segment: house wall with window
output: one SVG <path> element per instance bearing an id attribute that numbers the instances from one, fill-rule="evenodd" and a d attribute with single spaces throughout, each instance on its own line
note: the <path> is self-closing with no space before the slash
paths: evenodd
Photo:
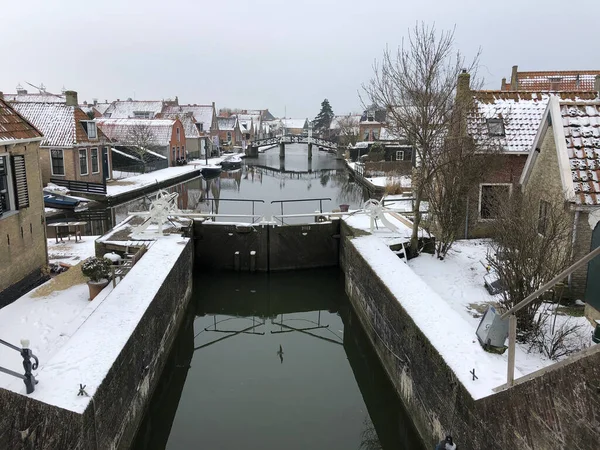
<path id="1" fill-rule="evenodd" d="M 61 148 L 52 148 L 42 147 L 40 150 L 40 155 L 42 175 L 42 182 L 46 185 L 50 180 L 50 178 L 56 178 L 79 181 L 85 181 L 95 183 L 103 183 L 105 178 L 104 169 L 103 158 L 107 157 L 109 172 L 106 178 L 112 177 L 112 156 L 111 152 L 107 150 L 105 156 L 102 149 L 109 148 L 99 143 L 96 145 L 87 147 Z"/>
<path id="2" fill-rule="evenodd" d="M 186 144 L 186 140 L 184 128 L 180 120 L 176 118 L 173 124 L 170 138 L 169 145 L 170 150 L 168 155 L 169 157 L 169 166 L 175 166 L 178 159 L 185 159 Z"/>
<path id="3" fill-rule="evenodd" d="M 42 191 L 39 151 L 39 142 L 33 142 L 12 147 L 0 145 L 0 185 L 2 209 L 0 216 L 0 307 L 5 306 L 39 283 L 42 278 L 42 269 L 47 263 L 47 247 L 43 198 Z M 15 178 L 15 165 L 19 159 L 24 160 L 24 171 L 19 169 L 20 174 Z"/>
<path id="4" fill-rule="evenodd" d="M 359 124 L 359 136 L 358 141 L 374 141 L 379 139 L 381 131 L 382 124 L 378 122 L 370 122 L 366 121 Z"/>

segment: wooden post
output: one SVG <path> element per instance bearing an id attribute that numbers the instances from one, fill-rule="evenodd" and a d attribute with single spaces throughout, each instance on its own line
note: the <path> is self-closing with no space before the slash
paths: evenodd
<path id="1" fill-rule="evenodd" d="M 285 157 L 285 144 L 284 142 L 280 142 L 279 147 L 280 145 L 280 151 L 279 155 L 280 159 L 284 159 Z"/>
<path id="2" fill-rule="evenodd" d="M 515 314 L 511 314 L 509 318 L 509 331 L 508 354 L 508 363 L 507 382 L 507 386 L 509 387 L 513 386 L 514 382 L 515 357 L 516 343 L 516 339 L 517 319 Z"/>
<path id="3" fill-rule="evenodd" d="M 115 267 L 114 265 L 113 265 L 111 265 L 111 273 L 113 285 L 113 288 L 116 287 Z"/>
<path id="4" fill-rule="evenodd" d="M 312 147 L 313 145 L 310 141 L 308 144 L 308 159 L 311 160 L 312 158 Z"/>

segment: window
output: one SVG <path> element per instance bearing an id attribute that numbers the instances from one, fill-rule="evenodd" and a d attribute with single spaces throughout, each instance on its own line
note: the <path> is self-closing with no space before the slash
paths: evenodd
<path id="1" fill-rule="evenodd" d="M 51 161 L 51 169 L 52 175 L 59 176 L 65 176 L 64 160 L 63 149 L 50 149 Z"/>
<path id="2" fill-rule="evenodd" d="M 490 136 L 498 136 L 500 137 L 505 136 L 505 132 L 503 120 L 502 118 L 491 118 L 487 120 L 488 132 Z"/>
<path id="3" fill-rule="evenodd" d="M 196 125 L 199 131 L 201 132 L 205 131 L 203 129 L 203 123 L 196 123 Z"/>
<path id="4" fill-rule="evenodd" d="M 88 168 L 87 153 L 87 149 L 81 149 L 79 150 L 79 154 L 80 174 L 83 175 L 88 175 Z"/>
<path id="5" fill-rule="evenodd" d="M 83 121 L 81 122 L 86 132 L 89 139 L 96 139 L 97 137 L 97 127 L 95 122 L 91 121 Z"/>
<path id="6" fill-rule="evenodd" d="M 540 200 L 539 210 L 538 223 L 538 233 L 542 235 L 546 234 L 548 223 L 548 218 L 550 207 L 550 203 L 544 200 Z"/>
<path id="7" fill-rule="evenodd" d="M 511 184 L 482 184 L 480 187 L 480 206 L 479 204 L 480 219 L 485 220 L 491 220 L 497 218 L 499 202 L 509 197 L 511 190 Z"/>
<path id="8" fill-rule="evenodd" d="M 230 143 L 232 139 L 232 133 L 228 131 L 226 137 L 227 135 L 227 141 Z"/>
<path id="9" fill-rule="evenodd" d="M 0 216 L 6 211 L 13 209 L 11 202 L 12 190 L 10 187 L 11 183 L 9 177 L 10 173 L 9 166 L 9 160 L 8 156 L 0 156 Z"/>
<path id="10" fill-rule="evenodd" d="M 100 172 L 99 168 L 98 149 L 96 148 L 92 148 L 91 151 L 91 160 L 92 172 L 93 174 L 98 173 Z"/>
<path id="11" fill-rule="evenodd" d="M 148 111 L 135 111 L 133 112 L 133 116 L 134 118 L 145 119 L 151 119 L 152 117 L 151 118 L 152 113 Z"/>
<path id="12" fill-rule="evenodd" d="M 379 136 L 379 131 L 377 130 L 373 130 L 372 132 L 373 136 L 373 140 L 378 140 Z"/>
<path id="13" fill-rule="evenodd" d="M 396 160 L 400 161 L 403 160 L 404 160 L 404 151 L 396 151 Z"/>
<path id="14" fill-rule="evenodd" d="M 181 153 L 183 158 L 186 158 L 185 147 L 186 146 L 182 146 L 181 149 Z"/>
<path id="15" fill-rule="evenodd" d="M 369 141 L 370 134 L 369 130 L 368 130 L 364 132 L 364 136 L 363 140 L 365 141 Z"/>
<path id="16" fill-rule="evenodd" d="M 176 161 L 176 147 L 172 147 L 172 160 L 173 162 Z"/>
<path id="17" fill-rule="evenodd" d="M 12 156 L 4 156 L 0 157 L 0 216 L 6 211 L 17 209 L 25 208 L 29 206 L 29 196 L 24 155 L 16 155 Z"/>
<path id="18" fill-rule="evenodd" d="M 177 126 L 176 131 L 177 141 L 180 142 L 180 128 L 178 127 Z"/>

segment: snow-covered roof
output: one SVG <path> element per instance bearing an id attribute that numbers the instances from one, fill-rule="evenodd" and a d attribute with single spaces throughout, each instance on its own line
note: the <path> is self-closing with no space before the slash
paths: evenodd
<path id="1" fill-rule="evenodd" d="M 9 104 L 1 99 L 0 100 L 0 144 L 3 140 L 4 142 L 25 139 L 40 138 L 42 135 L 35 127 L 24 118 L 16 112 L 14 108 Z"/>
<path id="2" fill-rule="evenodd" d="M 188 112 L 192 113 L 197 123 L 203 123 L 203 131 L 209 131 L 213 124 L 213 105 L 177 105 L 165 106 L 162 112 L 168 114 L 177 113 Z"/>
<path id="3" fill-rule="evenodd" d="M 4 94 L 4 100 L 12 102 L 34 102 L 57 103 L 66 103 L 65 95 L 54 94 L 46 92 L 41 92 L 39 93 L 26 93 L 8 94 Z"/>
<path id="4" fill-rule="evenodd" d="M 79 144 L 86 143 L 96 143 L 105 136 L 99 130 L 97 134 L 97 139 L 90 141 L 80 121 L 89 121 L 89 117 L 78 107 L 68 106 L 64 103 L 26 103 L 16 102 L 12 104 L 13 108 L 23 116 L 39 130 L 41 131 L 45 138 L 41 145 L 55 147 L 68 147 Z"/>
<path id="5" fill-rule="evenodd" d="M 118 119 L 135 118 L 137 113 L 150 113 L 150 119 L 162 111 L 164 105 L 163 101 L 115 101 L 108 107 L 104 113 L 107 118 Z"/>
<path id="6" fill-rule="evenodd" d="M 590 71 L 543 71 L 517 72 L 517 90 L 567 91 L 580 90 L 583 91 L 595 91 L 594 85 L 596 76 L 600 75 L 600 70 L 594 70 Z M 511 90 L 511 85 L 510 80 L 502 86 L 502 90 Z"/>
<path id="7" fill-rule="evenodd" d="M 97 120 L 98 126 L 109 139 L 117 142 L 126 143 L 130 135 L 131 131 L 134 127 L 147 126 L 154 136 L 154 144 L 158 146 L 169 146 L 175 121 L 170 119 L 122 119 L 102 118 Z"/>
<path id="8" fill-rule="evenodd" d="M 196 125 L 196 120 L 191 112 L 171 113 L 162 113 L 157 116 L 162 119 L 172 119 L 170 120 L 179 119 L 183 126 L 186 139 L 187 138 L 200 138 L 200 133 Z"/>
<path id="9" fill-rule="evenodd" d="M 237 118 L 233 117 L 228 118 L 218 117 L 218 126 L 220 131 L 231 131 L 235 130 L 237 122 Z"/>
<path id="10" fill-rule="evenodd" d="M 281 119 L 282 122 L 285 128 L 290 129 L 300 129 L 307 128 L 308 124 L 308 120 L 306 118 L 304 119 L 296 119 L 291 118 L 287 119 Z"/>
<path id="11" fill-rule="evenodd" d="M 548 104 L 551 94 L 546 92 L 504 91 L 473 91 L 474 107 L 467 117 L 469 133 L 482 142 L 493 139 L 499 143 L 505 152 L 528 153 L 531 149 L 541 124 L 542 117 Z M 488 119 L 501 119 L 505 135 L 492 138 L 489 133 L 487 123 Z M 590 97 L 591 93 L 579 92 L 564 92 L 560 94 L 562 98 L 576 99 Z"/>

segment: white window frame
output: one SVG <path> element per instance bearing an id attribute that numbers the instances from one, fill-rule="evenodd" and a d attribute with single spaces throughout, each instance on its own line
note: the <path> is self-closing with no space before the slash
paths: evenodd
<path id="1" fill-rule="evenodd" d="M 86 127 L 88 139 L 97 139 L 98 137 L 97 129 L 97 125 L 95 121 L 86 121 L 87 123 L 87 129 Z M 93 136 L 90 132 L 92 128 L 94 131 Z"/>
<path id="2" fill-rule="evenodd" d="M 482 196 L 483 186 L 508 186 L 509 190 L 509 199 L 511 195 L 512 197 L 512 193 L 513 183 L 479 183 L 479 192 L 478 215 L 478 220 L 481 222 L 487 222 L 494 221 L 494 218 L 481 218 Z"/>
<path id="3" fill-rule="evenodd" d="M 180 136 L 180 129 L 178 126 L 176 129 L 177 142 L 180 142 L 181 141 Z"/>
<path id="4" fill-rule="evenodd" d="M 80 174 L 81 176 L 85 176 L 89 175 L 89 159 L 88 150 L 89 149 L 86 148 L 82 149 L 78 149 L 78 163 Z M 81 170 L 81 158 L 82 152 L 85 152 L 86 171 L 84 174 Z"/>
<path id="5" fill-rule="evenodd" d="M 64 150 L 62 149 L 49 149 L 50 165 L 51 170 L 51 174 L 54 176 L 65 176 L 66 174 L 65 162 L 64 155 Z M 65 173 L 59 174 L 54 173 L 52 159 L 52 152 L 54 151 L 60 151 L 62 156 L 61 155 L 63 162 L 63 172 Z"/>
<path id="6" fill-rule="evenodd" d="M 396 153 L 396 160 L 399 161 L 403 161 L 404 159 L 404 150 L 397 150 Z M 401 158 L 397 157 L 401 154 Z"/>
<path id="7" fill-rule="evenodd" d="M 90 163 L 92 171 L 92 174 L 96 174 L 100 173 L 100 156 L 99 149 L 97 148 L 91 148 L 90 151 Z M 92 156 L 95 150 L 96 154 L 96 157 L 98 169 L 97 171 L 94 171 L 93 162 L 93 158 Z"/>

